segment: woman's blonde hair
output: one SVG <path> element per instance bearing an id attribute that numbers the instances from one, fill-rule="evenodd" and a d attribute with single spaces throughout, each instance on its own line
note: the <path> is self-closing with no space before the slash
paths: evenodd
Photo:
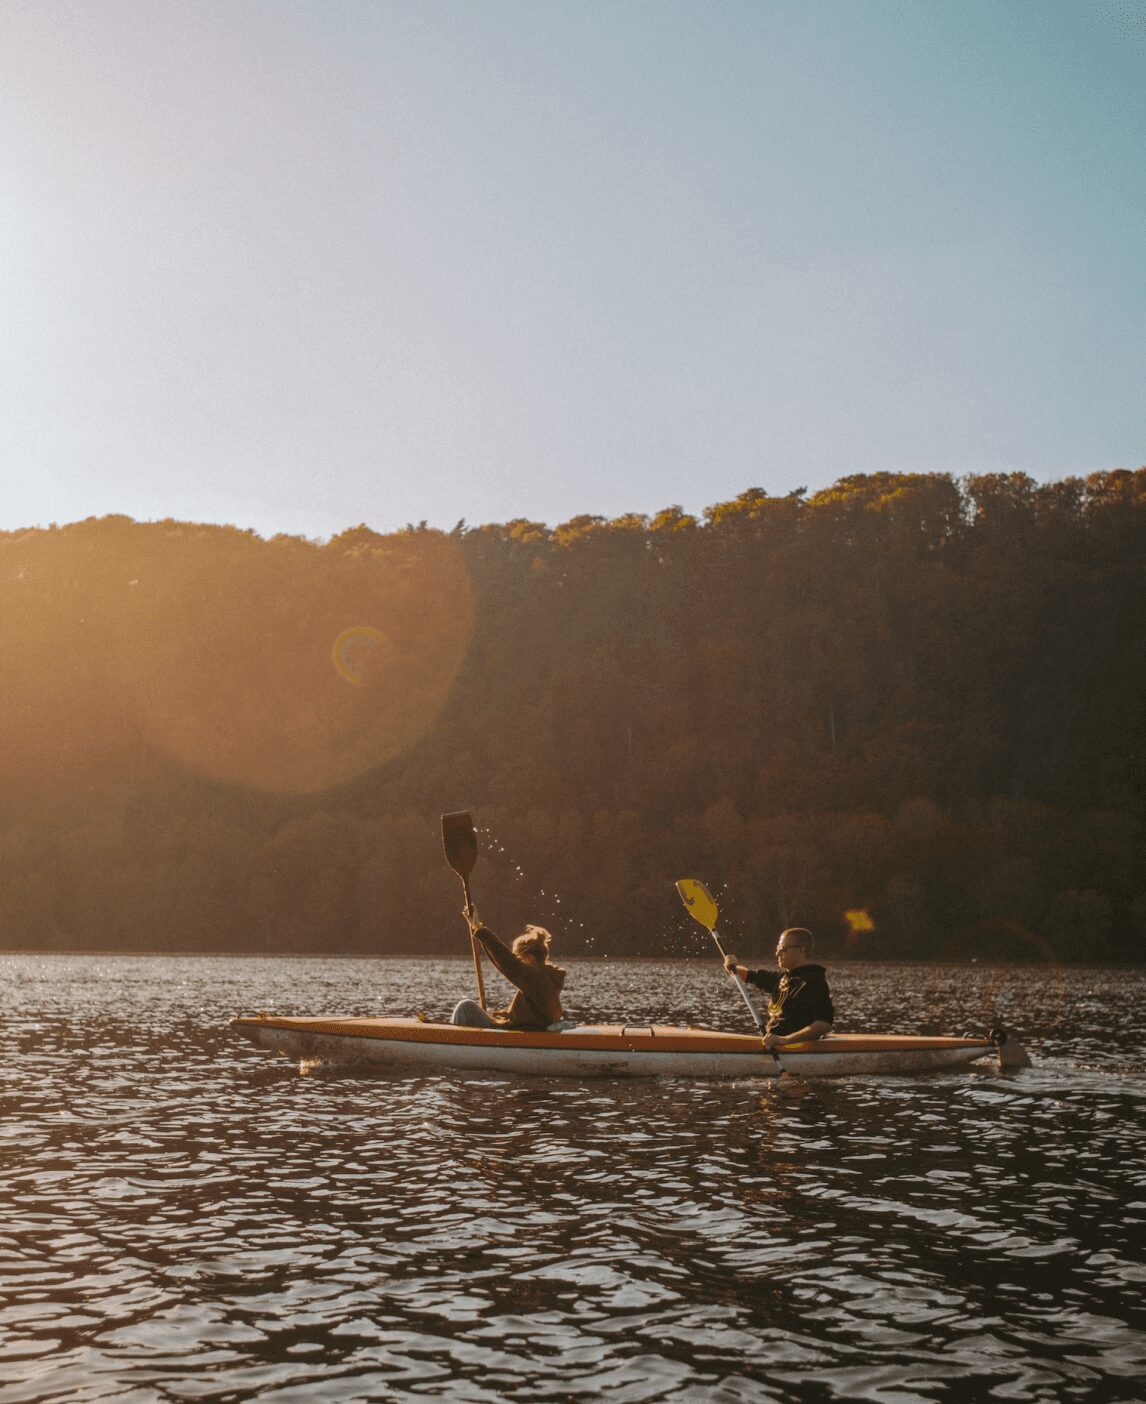
<path id="1" fill-rule="evenodd" d="M 522 959 L 538 954 L 544 962 L 548 957 L 551 935 L 546 929 L 536 925 L 530 925 L 513 941 L 512 948 L 514 954 Z"/>

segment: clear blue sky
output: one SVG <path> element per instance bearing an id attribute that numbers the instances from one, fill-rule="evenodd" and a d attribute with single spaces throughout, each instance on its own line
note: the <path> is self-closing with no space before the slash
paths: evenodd
<path id="1" fill-rule="evenodd" d="M 437 526 L 706 506 L 758 485 L 777 495 L 854 472 L 1024 470 L 1040 478 L 1146 463 L 1146 3 L 1133 0 L 422 0 L 2 0 L 0 29 L 0 528 L 123 512 L 142 519 L 170 516 L 323 537 L 363 521 L 382 532 L 422 518 Z"/>

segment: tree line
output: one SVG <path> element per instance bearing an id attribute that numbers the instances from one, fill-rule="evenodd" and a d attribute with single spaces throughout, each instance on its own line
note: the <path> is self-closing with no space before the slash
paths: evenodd
<path id="1" fill-rule="evenodd" d="M 550 925 L 566 953 L 662 955 L 704 950 L 678 904 L 672 880 L 697 875 L 712 887 L 740 951 L 764 954 L 783 925 L 811 926 L 828 955 L 1140 960 L 1145 932 L 1146 470 L 1037 483 L 1023 474 L 846 476 L 824 492 L 774 497 L 754 488 L 695 517 L 673 506 L 653 516 L 581 516 L 554 528 L 526 520 L 439 532 L 421 525 L 382 535 L 360 525 L 322 544 L 216 526 L 112 517 L 0 535 L 0 706 L 0 945 L 6 948 L 361 953 L 464 951 L 459 886 L 441 856 L 438 815 L 462 807 L 474 812 L 483 850 L 472 881 L 483 917 L 508 934 L 526 919 Z"/>

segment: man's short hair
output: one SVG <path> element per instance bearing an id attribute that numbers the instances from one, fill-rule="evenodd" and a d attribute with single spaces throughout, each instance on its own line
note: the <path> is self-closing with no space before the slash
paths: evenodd
<path id="1" fill-rule="evenodd" d="M 814 940 L 812 934 L 808 929 L 796 927 L 784 930 L 779 939 L 782 940 L 786 937 L 790 938 L 793 943 L 801 946 L 808 955 L 813 954 Z"/>

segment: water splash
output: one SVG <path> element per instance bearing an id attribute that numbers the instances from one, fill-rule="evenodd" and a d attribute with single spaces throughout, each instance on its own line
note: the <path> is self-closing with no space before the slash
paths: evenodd
<path id="1" fill-rule="evenodd" d="M 525 867 L 487 823 L 476 827 L 485 851 L 503 858 L 518 895 L 527 894 L 529 910 L 538 914 L 530 919 L 552 931 L 555 935 L 567 940 L 572 939 L 581 947 L 584 954 L 591 955 L 596 953 L 596 932 L 587 928 L 584 921 L 572 914 L 568 901 L 562 911 L 562 896 L 554 890 L 535 885 L 527 876 Z"/>

